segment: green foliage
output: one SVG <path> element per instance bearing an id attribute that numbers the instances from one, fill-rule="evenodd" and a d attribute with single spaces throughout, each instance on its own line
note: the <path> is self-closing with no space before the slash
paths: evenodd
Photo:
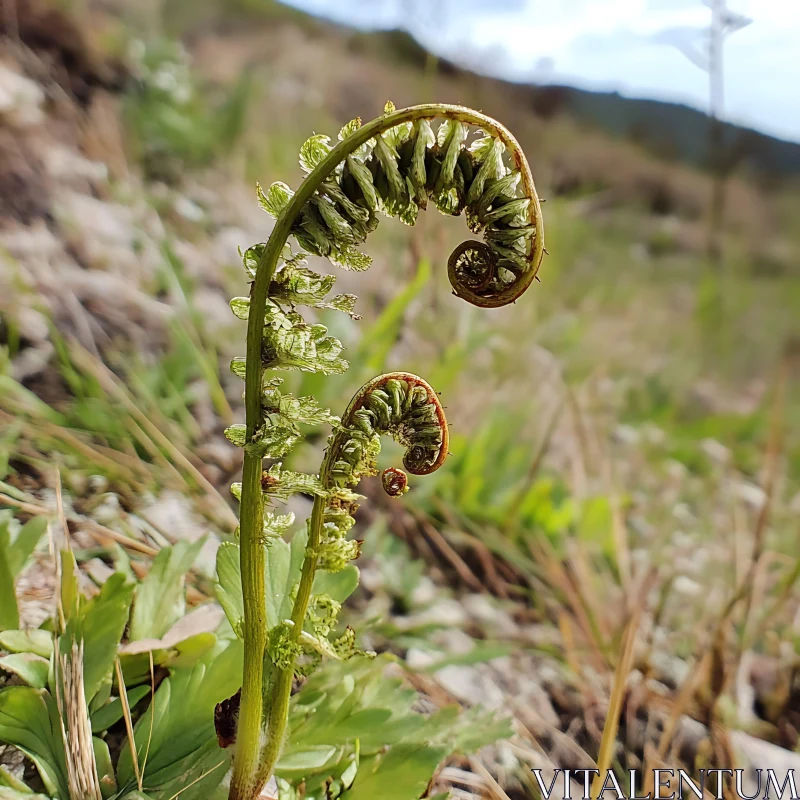
<path id="1" fill-rule="evenodd" d="M 471 752 L 487 744 L 512 735 L 509 723 L 482 712 L 460 713 L 455 706 L 426 716 L 411 711 L 417 694 L 385 674 L 390 658 L 381 657 L 374 659 L 359 658 L 343 663 L 330 662 L 312 676 L 292 703 L 286 749 L 275 770 L 278 776 L 295 784 L 305 781 L 308 800 L 323 800 L 325 783 L 329 775 L 342 774 L 355 758 L 358 764 L 352 787 L 343 797 L 363 797 L 390 796 L 402 800 L 415 800 L 423 791 L 437 765 L 446 754 L 454 752 Z"/>
<path id="2" fill-rule="evenodd" d="M 210 104 L 191 74 L 187 54 L 179 44 L 162 41 L 146 45 L 136 42 L 133 52 L 139 79 L 135 87 L 127 96 L 124 110 L 132 142 L 149 177 L 162 180 L 177 181 L 185 168 L 206 166 L 233 144 L 241 136 L 251 94 L 251 76 L 245 72 L 223 102 Z"/>
<path id="3" fill-rule="evenodd" d="M 20 686 L 10 686 L 0 689 L 0 741 L 15 746 L 34 763 L 48 793 L 62 800 L 69 799 L 64 748 L 59 732 L 60 726 L 58 709 L 55 700 L 46 690 Z"/>
<path id="4" fill-rule="evenodd" d="M 122 573 L 114 573 L 93 599 L 86 600 L 78 590 L 74 558 L 65 551 L 61 595 L 67 624 L 59 637 L 42 630 L 0 632 L 0 646 L 10 653 L 0 658 L 0 666 L 22 678 L 29 685 L 0 687 L 0 742 L 16 746 L 36 765 L 49 797 L 66 800 L 69 796 L 69 768 L 60 731 L 59 711 L 52 689 L 54 642 L 65 654 L 73 642 L 83 642 L 85 694 L 89 705 L 97 774 L 105 796 L 126 800 L 169 800 L 177 794 L 190 800 L 221 800 L 228 795 L 223 781 L 230 767 L 232 750 L 219 748 L 214 721 L 215 707 L 235 693 L 240 683 L 243 647 L 236 635 L 242 600 L 237 544 L 224 544 L 219 551 L 217 592 L 231 622 L 204 636 L 210 637 L 211 645 L 191 659 L 165 659 L 159 640 L 141 644 L 152 648 L 154 667 L 167 669 L 153 696 L 148 667 L 146 684 L 124 667 L 127 700 L 134 722 L 134 743 L 142 781 L 140 792 L 130 747 L 109 751 L 109 736 L 125 736 L 124 713 L 118 686 L 108 678 L 121 641 L 121 661 L 137 657 L 130 655 L 137 598 L 140 632 L 165 633 L 166 624 L 152 619 L 147 609 L 160 597 L 169 610 L 184 602 L 185 573 L 194 558 L 195 544 L 163 549 L 145 579 L 134 584 Z M 400 800 L 414 800 L 442 757 L 455 749 L 468 752 L 510 734 L 507 722 L 476 711 L 461 713 L 454 706 L 427 717 L 413 710 L 417 695 L 397 679 L 385 677 L 388 657 L 338 660 L 355 653 L 350 628 L 340 635 L 336 633 L 338 610 L 358 585 L 358 569 L 350 564 L 336 574 L 318 572 L 313 585 L 313 600 L 300 644 L 298 669 L 328 657 L 292 701 L 286 746 L 277 769 L 284 795 L 292 797 L 304 783 L 308 798 L 366 796 L 382 785 Z M 300 531 L 289 542 L 274 537 L 267 551 L 268 618 L 271 631 L 281 632 L 293 605 L 306 546 L 306 535 Z M 26 785 L 0 775 L 0 798 L 37 798 Z M 288 516 L 277 523 L 279 530 L 292 524 Z"/>
<path id="5" fill-rule="evenodd" d="M 0 631 L 19 628 L 19 617 L 14 585 L 15 580 L 36 548 L 47 527 L 48 521 L 46 517 L 34 517 L 23 525 L 19 525 L 9 510 L 1 510 L 0 515 Z"/>
<path id="6" fill-rule="evenodd" d="M 130 627 L 130 639 L 135 640 L 161 637 L 186 611 L 184 590 L 185 574 L 193 563 L 203 544 L 203 538 L 194 542 L 181 541 L 171 548 L 163 548 L 156 557 L 147 576 L 137 588 L 134 601 Z"/>
<path id="7" fill-rule="evenodd" d="M 211 797 L 227 771 L 230 753 L 219 749 L 214 731 L 213 718 L 215 705 L 233 694 L 238 689 L 242 655 L 241 644 L 236 640 L 221 636 L 213 650 L 191 668 L 176 669 L 158 688 L 153 703 L 137 722 L 134 735 L 140 765 L 146 760 L 143 782 L 146 793 L 155 800 L 167 800 L 181 789 L 183 796 L 197 799 Z M 136 783 L 130 750 L 124 749 L 116 772 L 120 785 L 132 787 Z"/>

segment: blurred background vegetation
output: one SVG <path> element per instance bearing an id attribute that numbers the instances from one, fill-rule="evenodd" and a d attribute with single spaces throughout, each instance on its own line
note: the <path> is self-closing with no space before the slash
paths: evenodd
<path id="1" fill-rule="evenodd" d="M 439 776 L 437 788 L 476 797 L 537 797 L 528 766 L 597 764 L 609 701 L 622 722 L 613 762 L 625 769 L 674 757 L 695 765 L 719 760 L 720 738 L 742 732 L 794 751 L 799 733 L 800 530 L 800 145 L 724 124 L 718 141 L 727 158 L 708 158 L 709 118 L 687 107 L 561 87 L 508 84 L 434 56 L 404 32 L 367 32 L 341 27 L 268 0 L 34 0 L 4 5 L 0 96 L 0 502 L 22 514 L 53 501 L 53 464 L 61 467 L 72 528 L 118 530 L 156 546 L 179 537 L 225 539 L 235 522 L 227 487 L 240 470 L 239 455 L 222 437 L 223 426 L 243 418 L 240 382 L 227 370 L 231 357 L 243 354 L 244 326 L 227 311 L 228 298 L 248 291 L 236 249 L 267 238 L 272 223 L 255 202 L 254 182 L 299 183 L 298 148 L 312 131 L 333 135 L 349 118 L 379 115 L 387 98 L 399 107 L 434 99 L 477 107 L 511 128 L 528 156 L 544 206 L 547 249 L 540 280 L 513 308 L 484 313 L 451 297 L 443 265 L 464 232 L 461 222 L 423 214 L 415 229 L 387 222 L 368 243 L 375 263 L 367 275 L 340 274 L 338 287 L 359 294 L 360 322 L 319 315 L 346 344 L 353 367 L 346 377 L 293 376 L 289 383 L 339 412 L 362 380 L 390 367 L 417 372 L 441 392 L 452 428 L 452 456 L 440 473 L 415 483 L 402 503 L 385 501 L 372 486 L 359 523 L 366 540 L 362 586 L 351 609 L 368 646 L 397 653 L 415 673 L 411 683 L 432 703 L 447 697 L 501 707 L 516 716 L 519 739 L 478 763 L 452 761 Z M 35 573 L 19 589 L 34 625 L 48 606 L 47 581 Z M 690 753 L 673 751 L 668 722 L 689 717 L 717 735 L 684 734 Z M 724 213 L 713 231 L 712 185 L 724 177 Z M 318 439 L 298 456 L 298 465 L 314 471 L 324 442 Z M 637 631 L 630 663 L 622 658 L 625 628 Z M 198 571 L 201 586 L 213 564 L 213 546 Z"/>

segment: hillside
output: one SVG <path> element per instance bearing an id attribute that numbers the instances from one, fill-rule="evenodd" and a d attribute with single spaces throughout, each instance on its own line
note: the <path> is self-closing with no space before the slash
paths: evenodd
<path id="1" fill-rule="evenodd" d="M 519 102 L 544 119 L 562 113 L 594 129 L 645 147 L 657 156 L 703 168 L 707 162 L 707 142 L 708 116 L 701 111 L 683 104 L 627 97 L 617 92 L 588 91 L 565 85 L 523 85 L 487 79 L 444 59 L 437 61 L 435 69 L 440 73 L 468 81 L 479 80 L 497 84 L 496 91 L 510 90 L 519 98 Z M 787 141 L 738 125 L 725 123 L 723 135 L 729 155 L 740 169 L 753 172 L 772 179 L 788 179 L 800 174 L 800 143 Z M 431 64 L 431 55 L 407 33 L 401 31 L 350 34 L 355 47 L 379 55 L 392 54 L 398 62 L 411 64 L 422 72 Z"/>

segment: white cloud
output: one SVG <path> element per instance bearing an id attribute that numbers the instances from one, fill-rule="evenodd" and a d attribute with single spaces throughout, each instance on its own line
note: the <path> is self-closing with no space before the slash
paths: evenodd
<path id="1" fill-rule="evenodd" d="M 499 68 L 513 80 L 525 80 L 537 76 L 536 65 L 548 64 L 547 78 L 590 88 L 619 90 L 630 95 L 687 102 L 701 109 L 707 107 L 707 76 L 674 46 L 656 43 L 655 36 L 669 28 L 703 29 L 710 21 L 710 9 L 699 0 L 519 0 L 492 6 L 490 2 L 465 6 L 443 0 L 422 0 L 423 6 L 442 21 L 435 26 L 421 24 L 413 31 L 425 45 L 450 58 L 457 58 L 467 42 L 472 52 L 471 65 L 491 74 Z M 796 56 L 800 31 L 800 0 L 728 0 L 732 11 L 751 17 L 754 23 L 730 36 L 725 48 L 726 115 L 729 119 L 781 137 L 800 141 L 800 59 Z M 404 4 L 386 0 L 291 0 L 292 4 L 346 21 L 357 15 L 364 27 L 398 25 Z M 498 47 L 506 48 L 508 58 L 496 59 Z"/>

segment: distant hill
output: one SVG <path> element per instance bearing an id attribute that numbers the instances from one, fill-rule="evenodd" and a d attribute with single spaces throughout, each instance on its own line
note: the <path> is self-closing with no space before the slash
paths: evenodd
<path id="1" fill-rule="evenodd" d="M 543 117 L 565 113 L 584 123 L 617 137 L 632 140 L 661 156 L 702 167 L 707 164 L 708 118 L 706 114 L 683 104 L 625 97 L 616 92 L 593 92 L 562 85 L 523 85 L 482 77 L 482 80 L 511 87 L 523 102 L 528 102 L 535 113 Z M 786 141 L 746 128 L 731 124 L 725 124 L 725 141 L 729 156 L 735 160 L 738 168 L 744 168 L 776 178 L 800 177 L 800 144 Z M 385 54 L 390 51 L 400 61 L 413 64 L 424 70 L 431 56 L 409 33 L 400 31 L 352 33 L 357 48 Z M 457 64 L 442 59 L 438 61 L 438 70 L 453 75 L 469 75 L 474 73 Z"/>
<path id="2" fill-rule="evenodd" d="M 625 97 L 616 92 L 592 92 L 564 86 L 529 87 L 534 109 L 543 114 L 551 113 L 554 109 L 571 115 L 580 121 L 591 124 L 618 137 L 632 139 L 659 154 L 702 166 L 707 162 L 707 140 L 708 116 L 702 112 L 682 104 Z M 736 159 L 739 166 L 776 176 L 800 176 L 800 144 L 784 141 L 750 129 L 725 123 L 725 141 L 730 157 Z"/>

